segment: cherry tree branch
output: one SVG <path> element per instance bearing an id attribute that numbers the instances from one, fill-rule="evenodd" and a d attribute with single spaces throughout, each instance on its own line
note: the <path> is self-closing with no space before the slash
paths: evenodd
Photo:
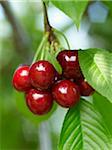
<path id="1" fill-rule="evenodd" d="M 27 49 L 27 51 L 29 50 L 31 46 L 31 42 L 27 34 L 16 17 L 14 14 L 14 13 L 11 8 L 10 3 L 7 1 L 0 1 L 0 3 L 8 20 L 9 20 L 10 25 L 11 24 L 13 31 L 14 39 L 14 43 L 16 43 L 16 45 L 15 45 L 18 51 L 19 52 L 23 55 L 26 51 Z"/>
<path id="2" fill-rule="evenodd" d="M 53 32 L 52 27 L 49 22 L 48 16 L 47 9 L 45 2 L 43 0 L 43 5 L 44 19 L 44 24 L 45 32 L 48 32 L 49 34 L 49 38 L 48 39 L 51 44 L 53 41 L 57 41 L 57 40 Z"/>

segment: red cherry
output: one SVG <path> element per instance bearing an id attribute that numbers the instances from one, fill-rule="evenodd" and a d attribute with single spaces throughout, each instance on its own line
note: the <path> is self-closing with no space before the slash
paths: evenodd
<path id="1" fill-rule="evenodd" d="M 94 89 L 84 80 L 80 80 L 79 82 L 79 86 L 80 92 L 82 96 L 89 96 L 93 94 L 94 93 Z"/>
<path id="2" fill-rule="evenodd" d="M 26 101 L 27 105 L 31 111 L 35 114 L 42 115 L 47 113 L 51 110 L 53 103 L 52 96 L 49 92 L 45 91 L 41 91 L 34 89 L 30 89 L 32 90 L 28 90 L 30 91 L 26 93 Z"/>
<path id="3" fill-rule="evenodd" d="M 63 69 L 63 74 L 65 78 L 73 78 L 75 79 L 80 77 L 81 76 L 81 72 L 78 60 L 78 51 L 76 50 L 66 50 L 62 51 L 58 54 L 57 59 L 62 67 Z"/>
<path id="4" fill-rule="evenodd" d="M 55 70 L 52 64 L 51 64 L 47 61 L 37 61 L 39 62 L 35 62 L 30 68 L 29 74 L 31 82 L 32 85 L 36 88 L 45 89 L 49 88 L 54 81 L 55 75 Z"/>
<path id="5" fill-rule="evenodd" d="M 60 74 L 56 71 L 55 72 L 55 82 L 62 79 L 62 75 Z"/>
<path id="6" fill-rule="evenodd" d="M 81 82 L 85 81 L 84 80 L 84 78 L 83 73 L 80 77 L 80 78 L 75 79 L 74 82 L 79 86 Z"/>
<path id="7" fill-rule="evenodd" d="M 55 99 L 57 103 L 63 107 L 68 108 L 69 108 L 73 106 L 79 101 L 80 97 L 80 95 L 78 87 L 76 84 L 69 80 L 63 80 L 59 82 L 56 83 L 58 84 L 55 84 L 52 90 L 52 95 L 53 93 L 54 101 Z"/>
<path id="8" fill-rule="evenodd" d="M 14 73 L 12 83 L 15 89 L 19 91 L 26 91 L 30 89 L 31 87 L 29 76 L 29 66 L 25 65 L 23 66 L 19 66 Z"/>

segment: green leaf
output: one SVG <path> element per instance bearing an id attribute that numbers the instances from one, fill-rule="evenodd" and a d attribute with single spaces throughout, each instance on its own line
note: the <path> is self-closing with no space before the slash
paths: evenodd
<path id="1" fill-rule="evenodd" d="M 67 15 L 74 21 L 77 27 L 78 28 L 84 12 L 88 3 L 88 0 L 83 1 L 77 0 L 69 0 L 71 1 L 65 0 L 50 0 L 53 4 Z"/>
<path id="2" fill-rule="evenodd" d="M 112 103 L 109 102 L 106 98 L 101 95 L 97 93 L 96 92 L 93 96 L 93 102 L 96 107 L 99 111 L 103 117 L 103 118 L 109 129 L 109 130 L 111 133 L 112 135 L 112 120 L 111 122 L 112 116 Z"/>
<path id="3" fill-rule="evenodd" d="M 75 106 L 75 107 L 70 109 L 67 113 L 64 121 L 61 133 L 59 145 L 59 150 L 111 150 L 112 148 L 112 136 L 109 131 L 104 121 L 103 122 L 103 118 L 98 111 L 94 106 L 92 100 L 85 100 L 81 99 L 80 103 Z"/>
<path id="4" fill-rule="evenodd" d="M 43 121 L 48 119 L 56 109 L 57 107 L 58 106 L 54 103 L 53 107 L 50 112 L 45 115 L 41 116 L 36 115 L 31 112 L 27 106 L 25 100 L 25 95 L 22 93 L 21 93 L 14 91 L 14 97 L 16 101 L 17 109 L 17 111 L 18 109 L 20 113 L 28 119 L 34 123 L 37 124 L 41 123 Z"/>
<path id="5" fill-rule="evenodd" d="M 81 51 L 79 51 L 79 60 L 81 68 L 82 71 L 86 79 L 92 87 L 102 95 L 106 97 L 106 98 L 112 102 L 112 53 L 108 52 L 109 51 L 105 51 L 101 49 L 92 48 L 94 49 L 89 49 Z"/>

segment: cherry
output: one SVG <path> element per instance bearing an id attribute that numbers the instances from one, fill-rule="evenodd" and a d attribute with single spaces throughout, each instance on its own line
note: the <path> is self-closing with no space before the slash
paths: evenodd
<path id="1" fill-rule="evenodd" d="M 62 79 L 61 73 L 60 75 L 56 70 L 55 73 L 55 82 Z"/>
<path id="2" fill-rule="evenodd" d="M 29 72 L 30 80 L 32 85 L 36 88 L 45 89 L 49 88 L 54 81 L 55 75 L 55 70 L 52 64 L 51 64 L 47 61 L 43 60 L 43 61 L 41 60 L 37 62 L 36 62 L 32 65 L 31 66 Z"/>
<path id="3" fill-rule="evenodd" d="M 12 83 L 15 89 L 19 91 L 26 91 L 30 89 L 31 87 L 29 76 L 29 66 L 25 65 L 21 66 L 19 66 L 14 73 Z"/>
<path id="4" fill-rule="evenodd" d="M 42 115 L 47 113 L 51 110 L 53 103 L 52 95 L 48 92 L 46 91 L 41 91 L 34 89 L 30 89 L 26 94 L 26 101 L 27 105 L 31 111 L 35 114 Z"/>
<path id="5" fill-rule="evenodd" d="M 74 81 L 79 87 L 80 83 L 84 81 L 84 77 L 82 73 L 80 77 L 81 78 L 76 78 Z"/>
<path id="6" fill-rule="evenodd" d="M 58 82 L 54 85 L 54 86 L 52 90 L 52 95 L 53 93 L 54 101 L 55 99 L 57 103 L 63 107 L 68 108 L 69 108 L 75 105 L 79 100 L 80 99 L 80 95 L 78 87 L 76 84 L 69 80 L 63 80 Z"/>
<path id="7" fill-rule="evenodd" d="M 58 54 L 57 59 L 62 67 L 63 71 L 63 76 L 66 78 L 73 78 L 75 79 L 80 77 L 81 76 L 81 72 L 78 60 L 78 51 L 76 50 L 66 50 L 62 51 Z"/>
<path id="8" fill-rule="evenodd" d="M 88 81 L 82 80 L 79 81 L 79 86 L 80 92 L 82 96 L 89 96 L 93 94 L 94 93 L 94 89 L 86 82 Z"/>

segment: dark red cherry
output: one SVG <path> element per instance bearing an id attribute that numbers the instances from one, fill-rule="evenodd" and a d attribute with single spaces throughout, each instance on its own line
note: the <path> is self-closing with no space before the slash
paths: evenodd
<path id="1" fill-rule="evenodd" d="M 81 76 L 81 72 L 78 59 L 78 51 L 76 50 L 66 50 L 62 51 L 58 54 L 57 59 L 62 67 L 63 71 L 63 76 L 66 78 L 71 78 L 75 79 L 80 77 Z"/>
<path id="2" fill-rule="evenodd" d="M 30 69 L 29 73 L 31 84 L 36 88 L 45 89 L 49 88 L 54 81 L 55 75 L 55 70 L 52 64 L 47 61 L 41 61 L 43 60 L 36 62 L 30 67 Z"/>
<path id="3" fill-rule="evenodd" d="M 12 83 L 15 89 L 19 91 L 26 91 L 30 89 L 31 87 L 29 76 L 29 66 L 25 65 L 21 66 L 19 66 L 14 73 Z"/>
<path id="4" fill-rule="evenodd" d="M 62 79 L 62 75 L 60 74 L 56 71 L 55 72 L 55 81 L 61 80 Z"/>
<path id="5" fill-rule="evenodd" d="M 80 77 L 80 78 L 75 79 L 74 82 L 79 86 L 81 82 L 85 81 L 84 80 L 84 77 L 82 73 Z"/>
<path id="6" fill-rule="evenodd" d="M 53 103 L 52 95 L 48 92 L 46 91 L 41 91 L 34 89 L 29 90 L 26 94 L 26 101 L 27 105 L 31 111 L 35 114 L 42 115 L 47 113 L 51 110 Z"/>
<path id="7" fill-rule="evenodd" d="M 57 82 L 54 86 L 52 90 L 52 92 L 54 100 L 56 100 L 57 103 L 63 107 L 68 108 L 72 107 L 73 106 L 79 101 L 80 97 L 80 93 L 77 85 L 71 81 L 69 80 L 64 80 Z"/>
<path id="8" fill-rule="evenodd" d="M 80 92 L 82 96 L 89 96 L 93 94 L 94 93 L 94 89 L 86 82 L 88 81 L 82 80 L 79 81 L 79 86 Z"/>

